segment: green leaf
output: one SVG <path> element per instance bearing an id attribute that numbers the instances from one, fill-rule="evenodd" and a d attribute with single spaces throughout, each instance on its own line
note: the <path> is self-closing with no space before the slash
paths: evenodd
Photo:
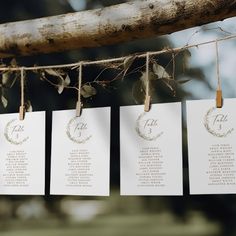
<path id="1" fill-rule="evenodd" d="M 1 97 L 1 101 L 4 107 L 5 108 L 6 108 L 8 104 L 8 100 L 2 95 Z"/>
<path id="2" fill-rule="evenodd" d="M 158 77 L 158 79 L 166 78 L 167 79 L 171 79 L 171 77 L 165 69 L 164 67 L 155 62 L 153 62 L 153 70 L 154 74 Z"/>
<path id="3" fill-rule="evenodd" d="M 83 87 L 82 85 L 81 91 L 81 95 L 85 98 L 86 98 L 96 95 L 97 92 L 95 88 L 90 85 L 84 85 Z"/>

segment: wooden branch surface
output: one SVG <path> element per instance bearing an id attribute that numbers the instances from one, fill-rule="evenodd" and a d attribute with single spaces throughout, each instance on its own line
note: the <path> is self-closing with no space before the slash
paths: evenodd
<path id="1" fill-rule="evenodd" d="M 91 10 L 31 20 L 2 24 L 0 26 L 0 58 L 30 55 L 63 51 L 83 48 L 96 47 L 130 41 L 139 39 L 168 34 L 181 30 L 225 19 L 231 17 L 236 16 L 236 0 L 139 0 L 112 6 L 101 9 Z"/>

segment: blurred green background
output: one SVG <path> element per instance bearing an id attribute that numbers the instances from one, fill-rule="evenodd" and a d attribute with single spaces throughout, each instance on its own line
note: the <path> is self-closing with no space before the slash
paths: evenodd
<path id="1" fill-rule="evenodd" d="M 223 235 L 227 236 L 236 235 L 236 195 L 212 195 L 190 196 L 188 184 L 186 125 L 184 111 L 183 134 L 184 196 L 180 197 L 123 197 L 119 196 L 119 105 L 142 103 L 143 96 L 139 79 L 144 64 L 144 60 L 137 60 L 129 70 L 133 72 L 138 66 L 142 69 L 126 77 L 124 81 L 119 80 L 104 86 L 95 86 L 97 95 L 84 100 L 85 107 L 112 106 L 111 171 L 111 196 L 104 198 L 87 197 L 49 196 L 50 164 L 51 116 L 51 110 L 71 109 L 75 107 L 78 92 L 71 90 L 65 90 L 60 96 L 54 87 L 38 79 L 36 74 L 27 73 L 26 98 L 31 101 L 33 110 L 47 110 L 46 191 L 46 196 L 0 196 L 0 236 L 19 236 L 37 235 L 54 236 L 65 235 L 69 236 L 80 235 L 126 236 L 141 235 L 173 236 L 177 235 L 200 236 Z M 31 57 L 16 58 L 18 64 L 28 66 L 36 64 L 41 65 L 67 63 L 83 60 L 92 60 L 122 56 L 138 52 L 156 51 L 166 47 L 184 46 L 187 42 L 194 43 L 228 35 L 235 32 L 235 17 L 223 22 L 219 22 L 202 27 L 188 30 L 170 35 L 100 48 L 86 49 L 63 53 L 55 53 L 48 55 L 39 55 Z M 214 98 L 216 85 L 214 44 L 202 47 L 194 48 L 186 53 L 177 54 L 175 60 L 176 65 L 175 80 L 191 79 L 188 83 L 178 86 L 174 85 L 175 93 L 160 80 L 152 84 L 152 94 L 153 102 L 184 101 L 188 99 Z M 38 1 L 16 0 L 1 1 L 0 16 L 0 22 L 2 23 L 67 13 L 70 12 L 98 8 L 126 1 L 86 0 L 42 0 Z M 220 68 L 224 97 L 235 97 L 235 70 L 236 57 L 234 53 L 236 45 L 234 41 L 220 43 Z M 17 112 L 20 102 L 19 83 L 17 83 L 6 94 L 9 104 L 6 109 L 0 106 L 0 113 Z M 84 68 L 83 75 L 84 81 L 93 81 L 103 68 L 96 66 Z M 167 54 L 154 58 L 172 75 L 171 54 Z M 111 69 L 106 71 L 101 75 L 100 80 L 108 81 L 116 76 L 117 72 Z M 71 73 L 72 82 L 76 82 L 77 76 Z M 3 63 L 9 63 L 11 59 L 4 59 Z"/>

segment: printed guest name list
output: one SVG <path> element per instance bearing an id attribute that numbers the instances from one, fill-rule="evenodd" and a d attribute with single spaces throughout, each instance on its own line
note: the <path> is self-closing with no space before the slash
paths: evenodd
<path id="1" fill-rule="evenodd" d="M 76 110 L 54 111 L 53 114 L 52 137 L 51 180 L 51 194 L 60 195 L 90 195 L 105 196 L 109 195 L 109 166 L 110 144 L 110 108 L 92 108 L 88 109 L 83 109 L 81 117 L 75 117 Z"/>
<path id="2" fill-rule="evenodd" d="M 45 165 L 45 112 L 32 112 L 30 113 L 26 113 L 24 121 L 19 120 L 19 113 L 11 114 L 4 114 L 0 115 L 0 141 L 1 145 L 0 152 L 1 159 L 0 160 L 0 194 L 23 195 L 44 195 Z"/>
<path id="3" fill-rule="evenodd" d="M 166 104 L 154 104 L 149 112 L 143 112 L 144 107 L 142 105 L 121 107 L 120 112 L 120 138 L 121 160 L 121 195 L 182 195 L 182 160 L 181 115 L 181 103 L 168 103 Z"/>
<path id="4" fill-rule="evenodd" d="M 235 155 L 236 149 L 236 114 L 233 107 L 236 105 L 236 99 L 224 99 L 224 103 L 222 108 L 215 108 L 215 100 L 188 101 L 187 104 L 188 143 L 189 155 L 189 167 L 190 189 L 190 194 L 213 194 L 236 193 L 236 159 Z"/>

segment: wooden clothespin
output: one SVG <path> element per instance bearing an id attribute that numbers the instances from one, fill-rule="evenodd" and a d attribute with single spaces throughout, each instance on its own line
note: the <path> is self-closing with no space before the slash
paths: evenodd
<path id="1" fill-rule="evenodd" d="M 223 104 L 222 91 L 223 90 L 218 90 L 217 88 L 216 95 L 216 107 L 218 108 L 222 108 Z"/>
<path id="2" fill-rule="evenodd" d="M 24 120 L 25 116 L 25 106 L 20 106 L 19 109 L 19 118 L 20 120 Z"/>
<path id="3" fill-rule="evenodd" d="M 76 116 L 79 117 L 81 116 L 81 113 L 83 105 L 80 101 L 77 101 L 76 106 Z"/>
<path id="4" fill-rule="evenodd" d="M 144 111 L 147 112 L 150 110 L 151 98 L 151 96 L 147 95 L 146 96 L 144 106 Z"/>

